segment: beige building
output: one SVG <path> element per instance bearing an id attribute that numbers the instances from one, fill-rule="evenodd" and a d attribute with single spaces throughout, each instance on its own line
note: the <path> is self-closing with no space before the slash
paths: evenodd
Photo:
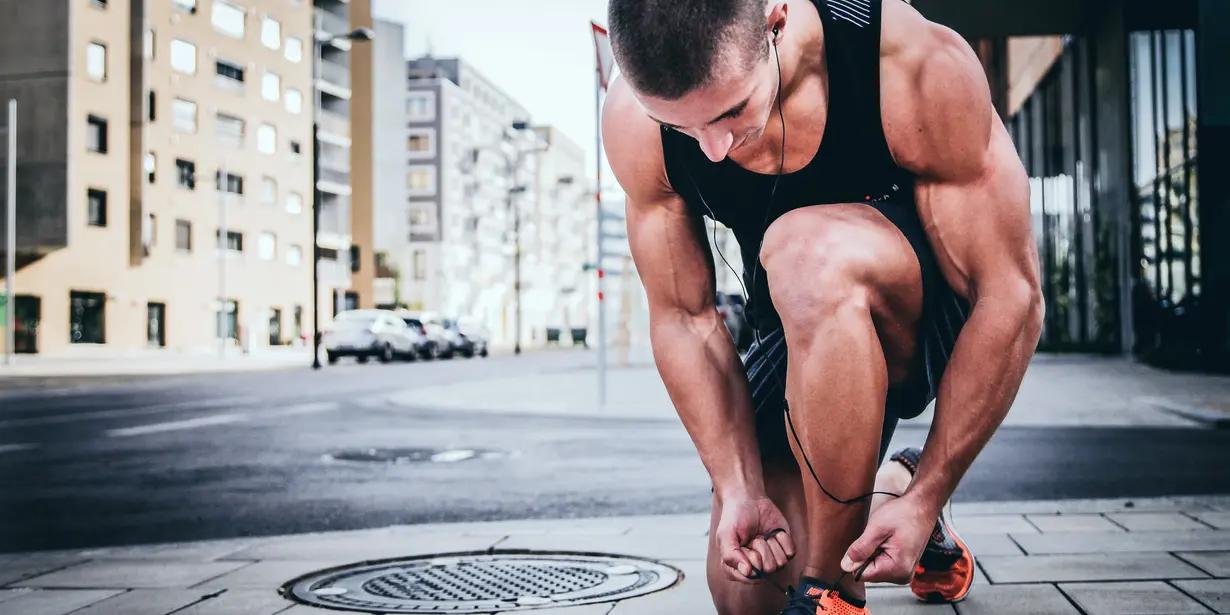
<path id="1" fill-rule="evenodd" d="M 122 351 L 153 346 L 192 351 L 216 347 L 221 334 L 250 348 L 289 343 L 311 332 L 312 12 L 303 0 L 75 0 L 41 3 L 0 0 L 16 18 L 0 24 L 0 98 L 17 97 L 20 108 L 18 191 L 17 351 L 58 354 L 93 344 Z"/>

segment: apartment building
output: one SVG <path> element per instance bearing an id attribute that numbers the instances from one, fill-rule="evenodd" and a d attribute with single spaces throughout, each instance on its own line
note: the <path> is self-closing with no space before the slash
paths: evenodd
<path id="1" fill-rule="evenodd" d="M 299 1 L 205 0 L 73 0 L 37 3 L 0 0 L 6 18 L 0 21 L 0 99 L 19 99 L 18 195 L 17 351 L 59 354 L 101 345 L 116 350 L 156 347 L 192 350 L 215 347 L 222 338 L 252 348 L 289 343 L 308 334 L 312 315 L 311 280 L 312 11 Z"/>

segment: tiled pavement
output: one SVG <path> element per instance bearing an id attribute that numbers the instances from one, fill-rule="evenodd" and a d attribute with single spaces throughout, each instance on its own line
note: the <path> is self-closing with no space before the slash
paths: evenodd
<path id="1" fill-rule="evenodd" d="M 681 569 L 685 578 L 672 589 L 615 603 L 541 611 L 552 615 L 704 615 L 713 613 L 704 577 L 706 515 L 397 526 L 376 530 L 131 547 L 0 555 L 0 613 L 18 615 L 303 615 L 332 612 L 289 603 L 275 592 L 282 583 L 308 572 L 349 562 L 420 554 L 506 548 L 621 553 L 661 560 Z M 956 606 L 922 606 L 903 588 L 887 586 L 870 589 L 871 610 L 877 615 L 954 614 L 964 615 L 1230 613 L 1230 496 L 1196 498 L 959 504 L 954 509 L 957 526 L 979 556 L 979 580 L 969 599 Z"/>

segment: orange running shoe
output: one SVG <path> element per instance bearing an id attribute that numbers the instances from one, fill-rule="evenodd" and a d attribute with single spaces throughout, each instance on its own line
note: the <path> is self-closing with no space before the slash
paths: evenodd
<path id="1" fill-rule="evenodd" d="M 797 590 L 793 587 L 788 587 L 786 608 L 778 615 L 871 615 L 864 601 L 842 596 L 839 592 L 818 579 L 804 576 L 801 581 L 801 585 Z"/>
<path id="2" fill-rule="evenodd" d="M 972 552 L 955 531 L 950 522 L 942 512 L 925 547 L 910 584 L 911 590 L 919 600 L 930 603 L 954 603 L 963 600 L 971 590 L 975 575 L 975 560 Z M 907 448 L 893 454 L 889 459 L 902 464 L 912 475 L 916 472 L 921 454 L 920 448 Z"/>

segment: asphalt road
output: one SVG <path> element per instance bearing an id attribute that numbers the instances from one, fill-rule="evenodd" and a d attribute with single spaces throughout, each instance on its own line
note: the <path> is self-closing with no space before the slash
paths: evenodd
<path id="1" fill-rule="evenodd" d="M 37 382 L 38 388 L 0 391 L 0 552 L 367 528 L 420 522 L 707 512 L 710 500 L 708 479 L 679 421 L 473 413 L 391 405 L 385 396 L 423 385 L 482 386 L 482 379 L 574 367 L 582 354 L 547 352 L 514 357 L 385 365 L 344 365 L 316 372 L 301 370 L 111 381 Z M 958 501 L 1087 497 L 1133 497 L 1230 492 L 1223 451 L 1230 450 L 1230 432 L 1198 429 L 1120 428 L 1007 428 L 1001 430 L 966 478 L 956 497 Z M 922 443 L 926 430 L 906 423 L 898 431 L 897 444 Z M 400 461 L 361 460 L 371 450 L 399 449 Z"/>

